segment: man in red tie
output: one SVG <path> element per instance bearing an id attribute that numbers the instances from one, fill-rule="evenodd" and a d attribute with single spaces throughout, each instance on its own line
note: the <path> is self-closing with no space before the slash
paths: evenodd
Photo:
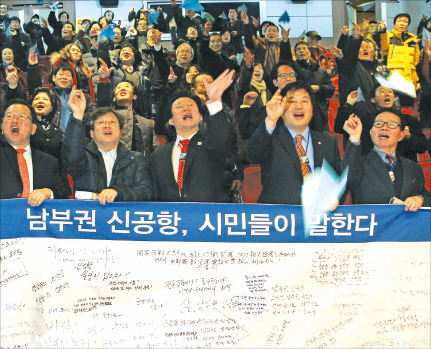
<path id="1" fill-rule="evenodd" d="M 229 202 L 229 193 L 223 188 L 223 170 L 226 158 L 230 155 L 230 127 L 228 119 L 224 113 L 221 100 L 223 93 L 231 84 L 234 71 L 225 71 L 211 84 L 204 78 L 204 82 L 208 97 L 207 107 L 210 115 L 206 121 L 204 130 L 201 126 L 202 117 L 201 108 L 201 101 L 199 97 L 185 91 L 175 93 L 168 104 L 167 112 L 169 119 L 169 124 L 176 130 L 176 140 L 156 150 L 151 156 L 150 170 L 155 193 L 155 201 L 164 201 L 209 202 Z"/>
<path id="2" fill-rule="evenodd" d="M 60 176 L 58 161 L 53 157 L 30 147 L 30 137 L 36 130 L 36 125 L 32 122 L 36 117 L 35 113 L 32 107 L 22 100 L 14 99 L 7 103 L 6 108 L 2 116 L 1 128 L 2 132 L 0 152 L 1 156 L 0 175 L 0 199 L 23 198 L 28 198 L 28 203 L 32 206 L 37 206 L 47 199 L 58 199 L 67 198 L 67 191 Z"/>
<path id="3" fill-rule="evenodd" d="M 342 162 L 336 139 L 330 136 L 310 130 L 309 125 L 313 115 L 314 94 L 310 86 L 299 81 L 286 86 L 282 91 L 278 90 L 266 107 L 267 116 L 250 138 L 247 149 L 249 157 L 253 162 L 261 164 L 262 174 L 262 182 L 263 188 L 258 203 L 301 205 L 301 190 L 304 177 L 313 172 L 316 168 L 321 167 L 324 159 L 328 162 L 331 167 L 340 174 L 349 160 Z M 350 146 L 353 147 L 352 156 L 361 151 L 359 145 L 361 130 L 357 126 L 357 117 L 347 125 L 346 132 L 350 134 Z"/>

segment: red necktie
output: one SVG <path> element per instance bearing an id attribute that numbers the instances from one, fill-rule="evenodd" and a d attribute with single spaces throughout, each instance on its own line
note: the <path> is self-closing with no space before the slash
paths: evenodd
<path id="1" fill-rule="evenodd" d="M 306 155 L 306 153 L 302 145 L 302 143 L 303 135 L 298 135 L 295 137 L 296 141 L 296 150 L 300 160 L 303 178 L 309 174 L 310 174 L 310 169 L 308 165 L 308 163 L 305 159 Z"/>
<path id="2" fill-rule="evenodd" d="M 183 184 L 183 178 L 185 161 L 188 145 L 190 141 L 189 139 L 184 139 L 180 141 L 178 145 L 179 145 L 181 149 L 181 151 L 179 159 L 179 163 L 177 181 L 179 187 L 179 191 L 181 195 L 181 191 Z"/>
<path id="3" fill-rule="evenodd" d="M 394 161 L 394 157 L 390 154 L 386 154 L 387 163 L 391 168 L 392 166 Z"/>
<path id="4" fill-rule="evenodd" d="M 30 193 L 30 182 L 28 169 L 26 161 L 23 154 L 27 150 L 23 149 L 16 149 L 17 153 L 18 164 L 22 182 L 23 186 L 23 190 L 22 193 L 21 198 L 28 198 Z"/>

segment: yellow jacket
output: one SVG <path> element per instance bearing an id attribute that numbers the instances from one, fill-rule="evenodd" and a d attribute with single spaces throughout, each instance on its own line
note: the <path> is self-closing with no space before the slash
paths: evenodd
<path id="1" fill-rule="evenodd" d="M 416 71 L 416 67 L 419 63 L 420 59 L 420 50 L 418 44 L 418 38 L 414 35 L 410 33 L 405 33 L 403 41 L 402 33 L 394 29 L 390 32 L 387 31 L 381 34 L 381 46 L 383 55 L 387 56 L 387 65 L 390 70 L 397 70 L 406 80 L 411 81 L 416 85 L 418 78 Z"/>

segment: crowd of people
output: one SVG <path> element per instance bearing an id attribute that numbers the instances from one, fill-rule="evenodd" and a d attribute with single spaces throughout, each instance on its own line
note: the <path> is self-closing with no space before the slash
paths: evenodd
<path id="1" fill-rule="evenodd" d="M 242 202 L 239 193 L 244 177 L 243 168 L 252 164 L 261 166 L 263 187 L 258 203 L 300 205 L 303 180 L 326 160 L 339 175 L 348 166 L 348 185 L 343 200 L 349 190 L 354 204 L 387 204 L 394 201 L 404 204 L 406 210 L 415 211 L 423 206 L 431 206 L 431 194 L 425 187 L 425 177 L 416 156 L 431 150 L 422 129 L 431 127 L 430 41 L 420 39 L 423 31 L 431 32 L 431 18 L 422 17 L 417 35 L 410 33 L 411 19 L 408 13 L 400 13 L 394 18 L 394 30 L 388 31 L 384 22 L 369 21 L 342 28 L 337 46 L 326 48 L 318 44 L 323 38 L 315 31 L 308 31 L 293 47 L 289 38 L 290 30 L 269 21 L 263 22 L 231 7 L 228 13 L 204 18 L 191 9 L 183 10 L 172 0 L 168 16 L 160 8 L 152 14 L 148 9 L 131 10 L 126 25 L 114 21 L 114 12 L 108 9 L 98 21 L 84 20 L 77 29 L 67 12 L 51 11 L 47 20 L 35 14 L 22 28 L 19 17 L 9 17 L 6 5 L 0 5 L 1 47 L 0 90 L 1 124 L 1 159 L 0 198 L 28 198 L 29 205 L 36 206 L 48 199 L 97 199 L 102 204 L 118 201 Z M 333 130 L 344 135 L 343 159 L 336 139 L 326 133 L 331 130 L 328 115 L 329 101 L 337 91 L 333 80 L 338 79 L 340 105 Z M 377 76 L 387 78 L 396 72 L 416 88 L 420 100 L 379 82 Z M 41 69 L 40 56 L 50 55 L 52 69 L 47 82 Z M 170 32 L 175 51 L 173 56 L 162 43 L 162 32 Z M 408 114 L 418 102 L 420 107 L 417 116 Z"/>

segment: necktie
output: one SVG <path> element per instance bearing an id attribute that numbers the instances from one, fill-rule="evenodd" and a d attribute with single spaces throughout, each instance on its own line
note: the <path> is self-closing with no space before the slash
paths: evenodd
<path id="1" fill-rule="evenodd" d="M 296 150 L 300 160 L 303 178 L 309 174 L 310 174 L 310 169 L 308 165 L 308 161 L 306 159 L 306 153 L 302 145 L 302 143 L 303 135 L 298 135 L 295 137 L 296 141 Z"/>
<path id="2" fill-rule="evenodd" d="M 185 159 L 189 142 L 191 140 L 187 139 L 182 139 L 184 140 L 180 140 L 179 145 L 181 149 L 181 151 L 179 159 L 179 163 L 177 181 L 179 187 L 179 191 L 181 195 L 181 191 L 183 184 L 183 177 L 184 171 Z"/>
<path id="3" fill-rule="evenodd" d="M 30 193 L 30 182 L 27 164 L 23 154 L 27 150 L 23 149 L 16 149 L 17 153 L 18 164 L 22 182 L 23 184 L 23 189 L 21 197 L 24 198 L 28 198 Z"/>
<path id="4" fill-rule="evenodd" d="M 390 166 L 388 167 L 392 167 L 394 161 L 394 157 L 390 154 L 386 154 L 386 156 L 387 164 Z"/>

